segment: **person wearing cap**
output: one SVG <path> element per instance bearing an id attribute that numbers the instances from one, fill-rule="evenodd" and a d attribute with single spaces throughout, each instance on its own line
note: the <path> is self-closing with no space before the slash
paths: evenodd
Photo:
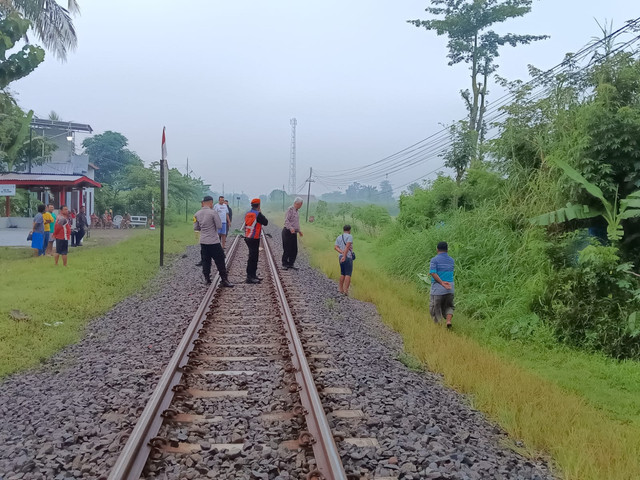
<path id="1" fill-rule="evenodd" d="M 195 214 L 194 231 L 200 231 L 200 238 L 201 252 L 203 263 L 202 267 L 205 280 L 207 284 L 211 284 L 211 260 L 213 259 L 220 275 L 222 287 L 233 287 L 233 284 L 229 282 L 225 262 L 225 255 L 221 245 L 218 232 L 222 227 L 219 215 L 213 209 L 213 198 L 210 196 L 205 196 L 202 201 L 203 207 Z"/>
<path id="2" fill-rule="evenodd" d="M 299 214 L 298 210 L 302 207 L 303 201 L 300 197 L 296 197 L 292 206 L 288 208 L 285 216 L 284 227 L 282 231 L 282 241 L 283 247 L 282 266 L 285 270 L 290 269 L 297 270 L 298 268 L 294 266 L 298 251 L 297 238 L 298 234 L 301 238 L 304 235 L 300 229 Z"/>
<path id="3" fill-rule="evenodd" d="M 247 274 L 246 283 L 251 284 L 260 283 L 261 279 L 257 277 L 257 267 L 259 256 L 260 234 L 261 236 L 262 226 L 268 225 L 268 220 L 261 212 L 259 198 L 254 198 L 251 202 L 251 209 L 246 213 L 244 225 L 245 235 L 245 242 L 248 248 L 249 254 L 246 271 Z"/>

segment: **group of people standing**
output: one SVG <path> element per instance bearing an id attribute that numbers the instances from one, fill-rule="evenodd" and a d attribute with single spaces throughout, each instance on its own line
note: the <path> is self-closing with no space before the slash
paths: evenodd
<path id="1" fill-rule="evenodd" d="M 211 260 L 215 262 L 224 287 L 234 287 L 229 281 L 225 263 L 224 247 L 232 218 L 232 211 L 224 197 L 220 196 L 215 207 L 212 196 L 204 196 L 201 208 L 194 216 L 194 230 L 200 232 L 201 262 L 206 283 L 211 284 Z M 454 310 L 454 261 L 448 254 L 448 246 L 445 241 L 437 244 L 437 254 L 430 263 L 431 286 L 429 308 L 431 317 L 437 324 L 446 319 L 446 327 L 451 329 Z M 251 208 L 244 216 L 244 240 L 249 252 L 245 282 L 249 284 L 258 284 L 262 280 L 257 274 L 262 228 L 268 225 L 268 220 L 262 212 L 260 199 L 255 198 L 250 201 Z M 299 211 L 304 201 L 298 196 L 291 207 L 286 211 L 284 225 L 281 233 L 283 249 L 282 268 L 297 270 L 295 263 L 298 251 L 298 236 L 304 236 L 300 228 Z M 338 288 L 340 293 L 348 296 L 353 270 L 353 263 L 356 257 L 353 247 L 353 237 L 351 233 L 351 226 L 347 224 L 335 240 L 334 249 L 338 254 L 340 269 Z"/>
<path id="2" fill-rule="evenodd" d="M 211 263 L 214 262 L 220 275 L 222 287 L 233 287 L 233 284 L 229 281 L 225 263 L 225 254 L 226 240 L 232 220 L 233 211 L 222 195 L 218 199 L 218 203 L 214 204 L 213 197 L 205 196 L 201 203 L 202 208 L 194 215 L 194 230 L 200 233 L 201 260 L 197 265 L 202 266 L 204 278 L 207 284 L 211 284 Z M 243 228 L 244 240 L 249 252 L 245 282 L 249 284 L 257 284 L 262 280 L 257 274 L 260 246 L 260 239 L 262 228 L 268 224 L 268 220 L 261 211 L 261 203 L 259 198 L 253 198 L 250 203 L 251 208 L 245 215 Z M 299 219 L 298 211 L 302 205 L 302 200 L 298 197 L 287 211 L 282 235 L 283 247 L 282 265 L 283 269 L 297 269 L 295 262 L 297 255 L 297 235 L 302 236 Z"/>
<path id="3" fill-rule="evenodd" d="M 67 258 L 70 240 L 72 247 L 80 247 L 88 225 L 85 208 L 81 207 L 79 213 L 74 210 L 70 211 L 66 205 L 62 206 L 56 214 L 54 204 L 40 204 L 37 208 L 37 213 L 34 218 L 31 235 L 31 247 L 34 251 L 34 256 L 53 256 L 57 266 L 61 255 L 63 260 L 63 265 L 67 267 Z M 55 242 L 55 254 L 53 252 Z"/>

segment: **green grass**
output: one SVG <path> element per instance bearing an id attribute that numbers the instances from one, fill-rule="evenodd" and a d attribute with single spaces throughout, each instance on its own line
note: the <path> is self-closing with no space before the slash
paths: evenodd
<path id="1" fill-rule="evenodd" d="M 88 321 L 106 312 L 118 302 L 143 288 L 159 269 L 159 231 L 144 230 L 139 232 L 132 232 L 131 237 L 113 245 L 72 249 L 67 267 L 55 266 L 52 257 L 33 258 L 31 249 L 0 249 L 0 261 L 2 265 L 2 274 L 0 278 L 0 377 L 37 365 L 64 347 L 79 340 Z M 165 250 L 168 255 L 182 252 L 188 244 L 195 243 L 190 224 L 168 227 L 165 233 Z M 17 321 L 10 316 L 12 309 L 28 315 L 29 319 Z M 87 246 L 95 242 L 88 240 Z"/>
<path id="2" fill-rule="evenodd" d="M 415 281 L 391 275 L 378 243 L 356 233 L 354 245 L 359 257 L 354 264 L 352 295 L 359 299 L 374 303 L 385 322 L 402 335 L 408 356 L 418 359 L 433 371 L 441 373 L 448 385 L 470 396 L 474 406 L 496 421 L 514 438 L 524 440 L 530 455 L 545 454 L 550 456 L 567 480 L 634 480 L 640 478 L 640 362 L 617 362 L 604 357 L 575 351 L 547 341 L 539 342 L 514 341 L 495 335 L 496 331 L 485 327 L 481 318 L 466 319 L 458 313 L 454 318 L 454 334 L 434 325 L 428 318 L 427 294 Z M 332 246 L 337 231 L 317 225 L 305 225 L 302 242 L 311 254 L 312 264 L 333 279 L 337 279 L 339 272 Z M 429 252 L 418 251 L 415 245 L 403 246 L 407 255 L 431 256 Z M 463 259 L 474 255 L 472 244 L 460 245 Z M 535 277 L 532 284 L 519 284 L 517 288 L 535 290 L 540 279 Z M 499 287 L 487 283 L 482 285 L 488 295 L 494 295 L 491 289 Z M 466 292 L 457 285 L 458 297 L 464 297 Z M 476 311 L 482 306 L 476 301 L 469 305 Z M 512 312 L 524 311 L 521 301 Z M 482 281 L 478 278 L 469 278 L 469 283 Z M 394 242 L 385 247 L 394 249 Z M 414 258 L 404 260 L 418 263 Z"/>

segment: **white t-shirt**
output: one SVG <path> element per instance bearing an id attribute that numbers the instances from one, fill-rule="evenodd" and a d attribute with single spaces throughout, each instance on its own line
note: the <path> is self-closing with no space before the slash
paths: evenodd
<path id="1" fill-rule="evenodd" d="M 219 216 L 222 223 L 227 223 L 228 208 L 226 204 L 222 204 L 216 203 L 213 208 L 215 212 L 217 212 Z"/>

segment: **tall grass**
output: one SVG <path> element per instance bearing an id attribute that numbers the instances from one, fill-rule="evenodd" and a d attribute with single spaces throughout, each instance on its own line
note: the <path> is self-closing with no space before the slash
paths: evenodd
<path id="1" fill-rule="evenodd" d="M 425 273 L 428 269 L 429 259 L 435 255 L 435 247 L 439 241 L 448 241 L 450 254 L 456 259 L 456 288 L 466 293 L 457 300 L 459 308 L 472 318 L 481 321 L 484 328 L 508 338 L 529 338 L 536 335 L 541 341 L 551 341 L 551 333 L 531 310 L 531 306 L 542 294 L 550 276 L 550 265 L 546 258 L 545 249 L 546 245 L 543 234 L 539 229 L 523 228 L 517 218 L 509 218 L 513 210 L 507 210 L 491 205 L 485 205 L 471 211 L 449 212 L 435 227 L 424 230 L 410 231 L 400 231 L 395 235 L 384 235 L 379 245 L 384 267 L 393 274 L 419 282 L 417 273 Z"/>
<path id="2" fill-rule="evenodd" d="M 104 313 L 119 301 L 141 289 L 158 270 L 159 248 L 158 231 L 133 232 L 133 237 L 111 246 L 90 248 L 72 249 L 68 267 L 54 265 L 53 259 L 46 257 L 23 257 L 20 250 L 0 250 L 2 269 L 0 276 L 0 377 L 38 364 L 65 346 L 78 340 L 89 320 Z M 195 242 L 189 224 L 167 228 L 166 232 L 165 251 L 169 254 L 182 252 L 186 245 Z M 28 320 L 15 320 L 10 314 L 14 309 L 28 316 Z"/>
<path id="3" fill-rule="evenodd" d="M 428 320 L 426 292 L 420 290 L 416 282 L 388 274 L 385 267 L 407 274 L 426 268 L 424 263 L 433 253 L 433 238 L 441 239 L 439 233 L 425 240 L 420 237 L 431 233 L 421 232 L 402 242 L 397 238 L 385 248 L 397 252 L 380 259 L 380 246 L 356 236 L 355 245 L 359 255 L 354 268 L 352 293 L 356 298 L 374 303 L 385 322 L 402 335 L 407 352 L 424 362 L 431 370 L 442 374 L 446 383 L 456 389 L 471 396 L 474 406 L 496 421 L 512 436 L 524 440 L 531 455 L 541 452 L 550 455 L 566 480 L 630 480 L 640 478 L 640 428 L 638 424 L 624 425 L 595 407 L 584 398 L 534 372 L 536 367 L 524 368 L 506 357 L 510 348 L 503 348 L 501 355 L 468 337 L 449 332 L 434 325 Z M 442 228 L 461 229 L 458 233 L 469 233 L 453 243 L 452 253 L 458 261 L 456 283 L 459 301 L 463 303 L 466 289 L 486 283 L 486 290 L 502 287 L 512 293 L 522 288 L 523 300 L 503 301 L 489 297 L 493 294 L 487 290 L 485 304 L 493 306 L 492 314 L 525 311 L 540 280 L 510 275 L 514 261 L 529 265 L 533 257 L 527 258 L 526 249 L 518 249 L 519 242 L 502 243 L 500 231 L 491 221 L 491 212 L 487 212 L 486 222 L 481 227 L 487 231 L 489 239 L 483 241 L 461 227 L 447 224 Z M 312 264 L 335 280 L 338 275 L 337 261 L 331 249 L 334 232 L 306 225 L 303 243 L 311 254 Z M 497 246 L 508 247 L 509 253 L 526 257 L 502 264 L 490 260 L 482 273 L 464 277 L 464 267 L 484 258 L 482 252 L 490 253 Z M 553 358 L 560 363 L 553 367 L 558 371 L 571 367 L 571 351 L 555 351 Z M 603 390 L 612 387 L 605 377 L 598 382 L 593 378 L 590 385 Z M 530 247 L 535 248 L 539 240 L 534 236 L 523 236 L 521 242 L 534 242 Z M 481 307 L 483 299 L 474 299 L 465 308 Z M 589 373 L 578 369 L 572 372 L 576 378 Z M 495 281 L 496 272 L 506 275 L 504 279 Z M 587 365 L 588 361 L 583 358 L 575 367 Z M 526 344 L 520 344 L 513 351 L 527 349 Z M 390 265 L 390 257 L 401 263 Z M 471 248 L 480 248 L 480 253 L 473 253 Z M 535 355 L 530 355 L 529 360 L 535 364 Z M 614 364 L 606 364 L 614 371 Z"/>

